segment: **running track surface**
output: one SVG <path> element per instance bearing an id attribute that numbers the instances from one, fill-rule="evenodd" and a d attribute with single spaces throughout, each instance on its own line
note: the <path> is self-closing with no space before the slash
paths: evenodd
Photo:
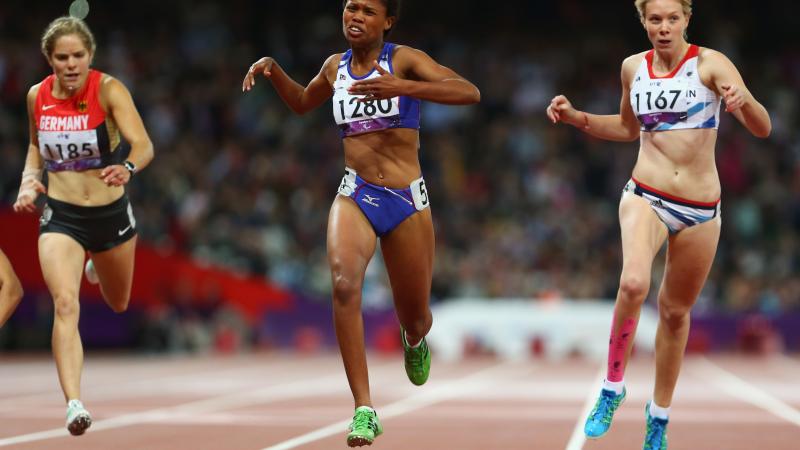
<path id="1" fill-rule="evenodd" d="M 339 357 L 334 354 L 311 356 L 273 353 L 225 357 L 112 357 L 87 354 L 83 378 L 83 400 L 95 421 L 84 437 L 70 437 L 64 428 L 65 409 L 52 360 L 47 356 L 0 358 L 0 448 L 48 450 L 91 449 L 205 450 L 345 449 L 345 428 L 352 411 L 352 401 Z M 424 387 L 415 387 L 406 380 L 400 356 L 369 355 L 373 400 L 386 432 L 369 448 L 403 450 L 641 449 L 644 430 L 644 406 L 652 391 L 653 358 L 641 355 L 632 361 L 627 371 L 628 399 L 619 410 L 609 434 L 597 441 L 583 441 L 582 422 L 596 395 L 601 375 L 600 363 L 582 360 L 505 362 L 494 359 L 470 359 L 456 363 L 439 363 L 434 357 L 431 379 Z M 746 358 L 730 356 L 690 356 L 686 359 L 673 404 L 669 434 L 670 450 L 787 450 L 800 448 L 800 358 L 793 356 Z"/>

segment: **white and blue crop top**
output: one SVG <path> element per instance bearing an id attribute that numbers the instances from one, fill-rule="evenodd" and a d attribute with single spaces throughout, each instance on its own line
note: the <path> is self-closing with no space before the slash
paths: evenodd
<path id="1" fill-rule="evenodd" d="M 402 96 L 386 99 L 361 102 L 358 100 L 363 96 L 350 94 L 347 89 L 356 81 L 379 77 L 380 73 L 374 69 L 364 76 L 358 77 L 352 74 L 351 69 L 352 50 L 348 50 L 342 57 L 333 87 L 333 114 L 339 129 L 341 138 L 393 128 L 408 128 L 419 129 L 420 115 L 420 100 L 412 97 Z M 396 44 L 385 43 L 378 59 L 378 64 L 390 73 L 394 73 L 392 62 L 392 54 Z"/>
<path id="2" fill-rule="evenodd" d="M 697 70 L 699 47 L 691 44 L 684 58 L 672 72 L 664 76 L 655 76 L 652 67 L 654 51 L 647 52 L 631 83 L 630 99 L 631 105 L 641 125 L 641 131 L 662 131 L 682 129 L 718 129 L 719 123 L 720 97 L 702 83 Z"/>

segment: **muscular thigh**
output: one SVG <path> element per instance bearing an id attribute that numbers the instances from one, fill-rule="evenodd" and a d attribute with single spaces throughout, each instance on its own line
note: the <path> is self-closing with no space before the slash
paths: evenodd
<path id="1" fill-rule="evenodd" d="M 430 208 L 411 215 L 393 231 L 381 238 L 381 247 L 385 264 L 389 275 L 395 302 L 412 301 L 404 299 L 423 299 L 427 301 L 431 286 L 435 245 L 433 225 Z"/>
<path id="2" fill-rule="evenodd" d="M 345 276 L 349 279 L 357 278 L 362 280 L 368 263 L 376 249 L 377 238 L 374 231 L 364 215 L 351 199 L 337 195 L 330 210 L 327 233 L 327 255 L 331 271 L 334 276 Z"/>
<path id="3" fill-rule="evenodd" d="M 619 213 L 622 243 L 623 261 L 623 273 L 637 273 L 649 279 L 653 259 L 663 244 L 668 234 L 667 229 L 652 209 L 648 201 L 631 193 L 624 193 L 620 202 Z"/>
<path id="4" fill-rule="evenodd" d="M 38 244 L 40 263 L 45 281 L 52 295 L 68 294 L 78 296 L 85 258 L 85 253 L 83 247 L 71 237 L 60 233 L 45 233 L 40 235 Z"/>
<path id="5" fill-rule="evenodd" d="M 123 292 L 129 292 L 132 282 L 134 268 L 135 250 L 137 239 L 136 235 L 125 242 L 108 250 L 92 253 L 92 258 L 96 271 L 101 282 L 106 289 L 120 290 Z"/>
<path id="6" fill-rule="evenodd" d="M 661 301 L 693 303 L 702 289 L 714 260 L 721 229 L 721 222 L 719 217 L 707 222 L 687 228 L 670 237 L 667 253 L 665 273 L 662 288 Z"/>

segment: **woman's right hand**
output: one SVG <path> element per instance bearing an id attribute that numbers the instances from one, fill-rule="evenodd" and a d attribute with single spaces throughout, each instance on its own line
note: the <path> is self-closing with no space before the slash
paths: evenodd
<path id="1" fill-rule="evenodd" d="M 274 63 L 274 59 L 270 57 L 262 57 L 250 66 L 244 78 L 242 88 L 243 91 L 249 91 L 255 83 L 255 78 L 256 74 L 261 73 L 268 79 L 271 75 L 272 68 Z"/>
<path id="2" fill-rule="evenodd" d="M 13 210 L 16 212 L 36 212 L 36 207 L 35 202 L 39 194 L 46 194 L 46 188 L 39 180 L 33 179 L 27 179 L 22 182 L 20 188 L 17 199 L 13 206 Z"/>
<path id="3" fill-rule="evenodd" d="M 563 95 L 558 95 L 552 99 L 546 110 L 548 118 L 554 123 L 563 122 L 575 126 L 580 122 L 580 112 L 575 109 L 567 98 Z"/>

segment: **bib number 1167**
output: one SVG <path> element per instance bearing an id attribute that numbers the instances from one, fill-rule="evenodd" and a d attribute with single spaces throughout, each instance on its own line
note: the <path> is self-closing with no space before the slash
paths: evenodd
<path id="1" fill-rule="evenodd" d="M 646 111 L 651 111 L 654 109 L 664 110 L 666 109 L 673 110 L 679 98 L 682 91 L 678 90 L 671 90 L 667 91 L 661 90 L 655 98 L 653 98 L 654 92 L 649 91 L 645 92 L 646 98 L 645 100 L 646 104 Z M 635 94 L 636 105 L 637 111 L 642 111 L 640 93 Z M 669 96 L 672 96 L 671 101 L 669 100 Z"/>

